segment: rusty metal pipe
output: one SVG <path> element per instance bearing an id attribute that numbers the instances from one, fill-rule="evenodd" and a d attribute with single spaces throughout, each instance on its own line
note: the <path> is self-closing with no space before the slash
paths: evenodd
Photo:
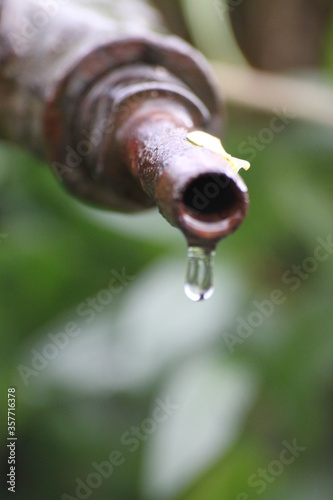
<path id="1" fill-rule="evenodd" d="M 187 109 L 176 103 L 171 106 L 167 99 L 146 101 L 118 131 L 118 138 L 122 148 L 122 157 L 140 183 L 143 189 L 156 204 L 160 212 L 171 224 L 182 231 L 190 246 L 202 246 L 213 249 L 218 241 L 235 230 L 242 221 L 247 211 L 248 205 L 247 189 L 242 179 L 221 156 L 207 149 L 193 146 L 187 139 L 188 132 L 194 127 L 193 118 Z"/>
<path id="2" fill-rule="evenodd" d="M 194 146 L 185 138 L 188 132 L 195 129 L 204 130 L 219 136 L 221 129 L 221 114 L 214 79 L 209 66 L 200 54 L 179 38 L 165 35 L 163 26 L 155 10 L 144 0 L 98 0 L 91 6 L 83 0 L 1 0 L 0 51 L 0 136 L 23 145 L 50 163 L 60 181 L 74 194 L 83 200 L 116 210 L 131 212 L 157 205 L 163 216 L 184 233 L 190 245 L 213 247 L 220 239 L 236 229 L 246 214 L 248 199 L 245 184 L 223 157 L 207 149 Z M 130 22 L 127 15 L 134 10 L 143 16 L 136 15 L 136 23 Z M 204 201 L 205 194 L 209 193 L 208 200 Z"/>

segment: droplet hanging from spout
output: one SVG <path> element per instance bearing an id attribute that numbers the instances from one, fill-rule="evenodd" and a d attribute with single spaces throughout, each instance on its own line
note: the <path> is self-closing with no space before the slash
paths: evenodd
<path id="1" fill-rule="evenodd" d="M 212 296 L 214 291 L 213 280 L 213 266 L 215 253 L 215 249 L 208 249 L 196 246 L 188 246 L 186 278 L 184 290 L 188 298 L 195 302 L 208 299 Z"/>

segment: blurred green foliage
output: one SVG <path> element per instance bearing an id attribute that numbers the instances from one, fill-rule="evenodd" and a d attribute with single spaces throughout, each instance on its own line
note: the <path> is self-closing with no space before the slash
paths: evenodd
<path id="1" fill-rule="evenodd" d="M 6 437 L 5 407 L 7 386 L 15 385 L 17 392 L 17 490 L 19 499 L 61 499 L 64 492 L 75 497 L 76 477 L 85 481 L 94 470 L 92 463 L 106 461 L 112 450 L 120 450 L 125 461 L 84 498 L 107 499 L 251 500 L 258 497 L 257 488 L 248 484 L 251 476 L 278 459 L 284 443 L 296 441 L 306 449 L 274 478 L 271 474 L 259 498 L 273 500 L 328 500 L 332 499 L 333 338 L 332 334 L 333 254 L 293 290 L 282 276 L 312 255 L 320 237 L 326 240 L 332 232 L 333 130 L 294 121 L 257 153 L 249 172 L 244 173 L 251 197 L 251 211 L 240 229 L 219 246 L 216 262 L 216 293 L 208 303 L 192 304 L 183 296 L 182 283 L 185 266 L 185 242 L 157 214 L 136 216 L 102 215 L 83 207 L 63 190 L 46 167 L 15 147 L 2 143 L 0 150 L 0 239 L 1 397 L 1 437 Z M 229 107 L 229 124 L 225 142 L 226 149 L 236 156 L 240 145 L 269 125 L 270 116 Z M 24 381 L 18 370 L 19 365 L 31 366 L 34 348 L 40 353 L 49 341 L 48 334 L 62 332 L 67 322 L 74 321 L 82 331 L 41 370 Z M 77 312 L 77 306 L 106 287 L 112 270 L 123 271 L 136 278 L 88 323 Z M 236 334 L 240 318 L 247 320 L 255 308 L 253 301 L 265 301 L 275 289 L 282 290 L 286 299 L 244 340 L 229 350 L 226 336 Z M 178 407 L 164 422 L 156 423 L 152 432 L 142 430 L 143 423 L 154 414 L 157 398 L 166 401 L 169 396 Z M 141 426 L 142 438 L 137 438 L 138 447 L 133 453 L 122 437 L 135 426 Z M 204 23 L 200 23 L 199 39 L 210 40 Z M 6 469 L 7 450 L 1 447 L 2 469 Z M 6 484 L 1 484 L 1 498 L 7 498 Z"/>

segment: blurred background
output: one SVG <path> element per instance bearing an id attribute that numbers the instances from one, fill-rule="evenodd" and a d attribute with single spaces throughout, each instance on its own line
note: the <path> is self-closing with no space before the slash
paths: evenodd
<path id="1" fill-rule="evenodd" d="M 97 211 L 79 203 L 65 192 L 47 167 L 25 152 L 7 143 L 0 142 L 0 242 L 1 392 L 1 436 L 6 438 L 6 387 L 15 385 L 17 397 L 17 494 L 19 499 L 65 499 L 77 498 L 137 500 L 246 500 L 258 498 L 273 500 L 331 500 L 333 493 L 333 339 L 332 330 L 333 260 L 332 235 L 333 127 L 333 24 L 332 1 L 228 1 L 187 0 L 168 2 L 161 0 L 157 3 L 171 29 L 192 42 L 213 62 L 227 106 L 227 124 L 223 142 L 227 152 L 251 161 L 252 167 L 243 176 L 250 190 L 251 211 L 239 230 L 219 245 L 216 258 L 215 293 L 207 303 L 191 303 L 183 293 L 186 253 L 185 239 L 154 211 L 132 216 Z M 7 468 L 7 448 L 1 447 L 2 472 Z M 7 486 L 1 482 L 1 498 L 8 498 Z M 114 292 L 105 292 L 113 279 Z"/>

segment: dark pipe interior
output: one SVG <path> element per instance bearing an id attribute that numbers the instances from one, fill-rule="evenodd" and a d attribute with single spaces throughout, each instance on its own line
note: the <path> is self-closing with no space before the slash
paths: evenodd
<path id="1" fill-rule="evenodd" d="M 242 204 L 241 195 L 238 188 L 233 181 L 229 179 L 226 175 L 220 174 L 208 174 L 200 176 L 189 184 L 184 193 L 183 198 L 183 204 L 186 210 L 194 216 L 198 216 L 203 217 L 208 220 L 225 219 L 231 216 L 234 211 Z"/>

